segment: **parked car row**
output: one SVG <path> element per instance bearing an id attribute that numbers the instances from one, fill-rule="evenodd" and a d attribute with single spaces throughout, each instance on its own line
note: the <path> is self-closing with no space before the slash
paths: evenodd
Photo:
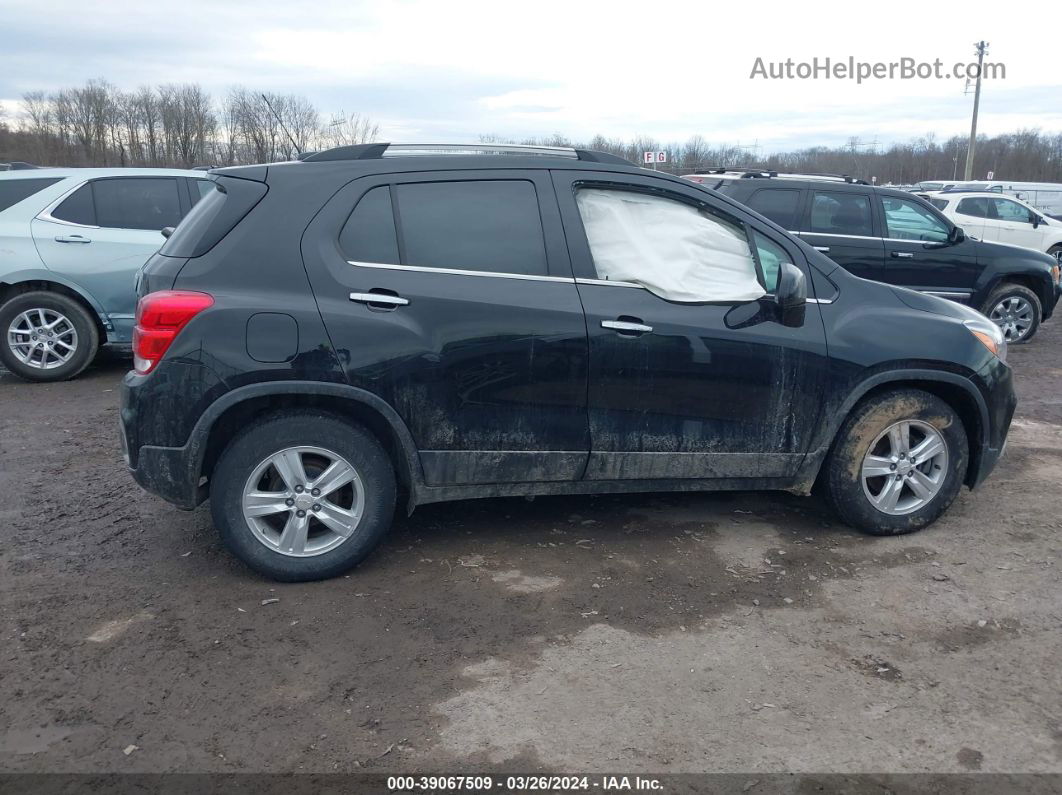
<path id="1" fill-rule="evenodd" d="M 144 488 L 187 510 L 209 499 L 214 522 L 229 549 L 254 570 L 280 580 L 319 579 L 344 572 L 368 555 L 389 527 L 396 506 L 489 496 L 737 489 L 823 490 L 844 521 L 871 534 L 898 534 L 923 528 L 947 509 L 963 485 L 974 488 L 991 472 L 1003 451 L 1015 404 L 1006 342 L 1028 340 L 1057 303 L 1058 263 L 1047 254 L 974 240 L 932 205 L 907 193 L 874 188 L 851 178 L 713 176 L 712 185 L 652 172 L 605 153 L 552 147 L 369 145 L 315 153 L 298 162 L 192 172 L 32 174 L 53 184 L 17 187 L 0 227 L 35 268 L 33 279 L 4 282 L 0 317 L 14 371 L 39 380 L 73 376 L 96 339 L 131 340 L 135 367 L 123 380 L 120 416 L 124 451 L 131 474 Z M 78 266 L 49 252 L 86 251 L 85 241 L 121 244 L 136 230 L 154 252 L 144 266 Z M 131 287 L 137 270 L 135 319 L 118 294 Z M 1005 300 L 1016 295 L 1035 311 L 1032 321 Z M 970 306 L 1003 312 L 994 323 Z"/>

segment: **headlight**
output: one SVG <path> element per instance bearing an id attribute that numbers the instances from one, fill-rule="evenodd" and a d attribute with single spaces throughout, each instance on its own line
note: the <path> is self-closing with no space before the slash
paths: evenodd
<path id="1" fill-rule="evenodd" d="M 1007 346 L 1006 341 L 1001 329 L 985 317 L 963 320 L 964 326 L 992 353 L 1002 361 L 1006 361 Z"/>

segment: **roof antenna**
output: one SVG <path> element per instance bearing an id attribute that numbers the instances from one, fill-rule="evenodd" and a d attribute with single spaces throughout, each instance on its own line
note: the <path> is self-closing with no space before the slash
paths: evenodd
<path id="1" fill-rule="evenodd" d="M 301 150 L 293 137 L 284 124 L 282 120 L 273 107 L 265 93 L 260 94 L 268 108 L 289 139 L 295 149 L 297 156 L 302 154 Z"/>

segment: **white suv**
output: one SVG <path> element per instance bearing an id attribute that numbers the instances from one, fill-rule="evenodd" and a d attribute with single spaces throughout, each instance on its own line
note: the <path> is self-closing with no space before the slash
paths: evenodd
<path id="1" fill-rule="evenodd" d="M 1030 248 L 1053 255 L 1062 261 L 1062 221 L 1050 218 L 1023 201 L 994 192 L 971 192 L 936 193 L 930 196 L 928 200 L 945 215 L 972 236 L 983 240 Z"/>

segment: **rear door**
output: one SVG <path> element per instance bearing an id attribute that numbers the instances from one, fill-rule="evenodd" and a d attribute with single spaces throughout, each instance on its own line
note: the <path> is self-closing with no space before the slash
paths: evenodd
<path id="1" fill-rule="evenodd" d="M 315 295 L 336 350 L 353 385 L 376 393 L 395 409 L 412 432 L 429 485 L 527 481 L 568 481 L 581 477 L 590 451 L 586 412 L 587 358 L 586 327 L 547 172 L 492 170 L 488 172 L 437 172 L 371 176 L 356 180 L 339 191 L 315 219 L 304 236 L 303 253 Z"/>
<path id="2" fill-rule="evenodd" d="M 141 266 L 165 242 L 160 229 L 178 224 L 186 207 L 178 177 L 119 177 L 96 179 L 83 184 L 35 218 L 31 225 L 34 242 L 46 266 L 84 288 L 105 310 L 113 327 L 115 338 L 120 341 L 130 341 L 136 303 L 135 276 Z"/>
<path id="3" fill-rule="evenodd" d="M 853 190 L 832 190 L 827 187 L 811 188 L 803 221 L 799 228 L 800 237 L 856 276 L 881 281 L 884 277 L 884 247 L 873 211 L 870 194 Z"/>
<path id="4" fill-rule="evenodd" d="M 554 171 L 554 181 L 587 321 L 590 355 L 589 412 L 592 448 L 586 479 L 784 478 L 792 475 L 802 459 L 818 421 L 827 364 L 825 335 L 818 304 L 809 302 L 802 326 L 782 327 L 768 312 L 781 261 L 807 266 L 800 252 L 787 238 L 752 217 L 697 190 L 650 177 L 587 171 Z M 677 275 L 679 289 L 745 291 L 749 298 L 711 301 L 662 297 L 660 283 L 665 272 Z M 630 273 L 640 272 L 653 291 L 636 282 L 616 280 L 618 262 Z"/>
<path id="5" fill-rule="evenodd" d="M 881 221 L 885 227 L 886 268 L 882 281 L 965 302 L 972 292 L 982 269 L 977 260 L 975 241 L 968 239 L 958 243 L 949 242 L 950 227 L 941 215 L 918 200 L 883 194 L 874 198 L 881 210 Z"/>
<path id="6" fill-rule="evenodd" d="M 990 197 L 967 197 L 958 200 L 953 211 L 952 220 L 962 227 L 967 234 L 979 240 L 995 240 L 995 235 L 993 214 Z"/>

